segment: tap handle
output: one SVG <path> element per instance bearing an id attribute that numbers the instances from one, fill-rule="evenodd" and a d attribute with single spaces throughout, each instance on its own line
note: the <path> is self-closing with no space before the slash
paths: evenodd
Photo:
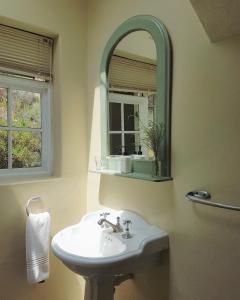
<path id="1" fill-rule="evenodd" d="M 123 223 L 123 225 L 126 225 L 126 229 L 128 232 L 129 228 L 129 225 L 133 223 L 132 222 L 131 220 L 124 220 Z"/>
<path id="2" fill-rule="evenodd" d="M 132 234 L 130 234 L 129 229 L 129 225 L 132 224 L 131 220 L 124 220 L 123 223 L 124 226 L 125 224 L 125 231 L 122 235 L 123 238 L 126 239 L 132 238 Z"/>
<path id="3" fill-rule="evenodd" d="M 103 217 L 105 220 L 109 214 L 110 216 L 110 213 L 106 212 L 104 212 L 100 214 L 100 217 Z"/>

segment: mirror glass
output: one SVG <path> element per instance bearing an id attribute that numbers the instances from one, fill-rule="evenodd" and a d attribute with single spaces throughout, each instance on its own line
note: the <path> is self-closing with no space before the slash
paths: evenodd
<path id="1" fill-rule="evenodd" d="M 155 42 L 149 32 L 142 30 L 129 33 L 121 40 L 114 49 L 110 58 L 108 73 L 108 123 L 109 155 L 136 155 L 135 158 L 151 158 L 153 155 L 146 147 L 143 142 L 144 136 L 144 128 L 147 128 L 149 121 L 154 121 L 155 111 L 156 82 L 157 78 L 157 59 Z"/>

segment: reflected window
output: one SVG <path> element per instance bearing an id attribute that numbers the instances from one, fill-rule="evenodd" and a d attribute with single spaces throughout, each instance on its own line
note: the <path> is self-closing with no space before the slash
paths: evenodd
<path id="1" fill-rule="evenodd" d="M 137 154 L 141 149 L 141 124 L 146 123 L 148 116 L 148 97 L 144 96 L 137 96 L 125 95 L 121 93 L 109 93 L 109 126 L 110 148 L 110 155 L 126 155 Z"/>

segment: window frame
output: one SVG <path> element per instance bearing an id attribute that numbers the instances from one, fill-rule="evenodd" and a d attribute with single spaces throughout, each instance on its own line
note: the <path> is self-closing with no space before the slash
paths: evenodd
<path id="1" fill-rule="evenodd" d="M 147 125 L 148 100 L 148 96 L 139 96 L 127 95 L 119 93 L 114 93 L 110 92 L 109 94 L 108 103 L 117 103 L 121 104 L 121 130 L 110 130 L 110 124 L 108 124 L 108 129 L 109 141 L 110 139 L 110 135 L 113 134 L 121 134 L 121 146 L 123 150 L 125 146 L 125 134 L 139 134 L 139 138 L 142 139 L 143 137 L 143 132 L 141 131 L 141 127 L 139 123 L 139 129 L 137 130 L 124 130 L 124 110 L 123 108 L 124 104 L 130 104 L 135 105 L 135 104 L 139 105 L 139 114 L 140 118 L 145 126 Z M 147 154 L 145 147 L 141 147 L 144 154 Z M 109 144 L 109 155 L 111 151 L 110 146 L 110 142 Z M 110 118 L 109 116 L 108 122 L 110 122 Z M 110 117 L 110 112 L 109 115 Z"/>
<path id="2" fill-rule="evenodd" d="M 11 131 L 20 131 L 41 132 L 42 136 L 41 145 L 41 167 L 19 168 L 14 168 L 0 169 L 0 178 L 4 176 L 45 175 L 51 175 L 52 169 L 52 152 L 51 129 L 51 107 L 52 85 L 48 82 L 44 82 L 26 78 L 21 78 L 13 76 L 0 75 L 0 87 L 5 88 L 9 90 L 18 89 L 25 91 L 40 93 L 41 95 L 41 129 L 18 128 L 7 125 L 8 126 L 0 126 L 0 130 Z M 10 103 L 8 103 L 8 118 L 11 117 L 12 111 L 11 107 L 12 99 L 10 99 Z M 9 154 L 9 144 L 8 146 L 8 156 Z M 9 100 L 9 94 L 8 96 L 8 102 Z"/>

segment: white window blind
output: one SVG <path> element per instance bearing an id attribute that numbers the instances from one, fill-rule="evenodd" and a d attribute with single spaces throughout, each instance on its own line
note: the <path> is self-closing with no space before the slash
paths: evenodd
<path id="1" fill-rule="evenodd" d="M 37 78 L 45 81 L 49 81 L 52 76 L 52 58 L 53 40 L 47 37 L 28 32 L 0 24 L 0 72 L 3 73 L 32 77 L 33 79 Z"/>
<path id="2" fill-rule="evenodd" d="M 134 90 L 145 91 L 156 91 L 156 65 L 140 61 L 127 58 L 121 56 L 113 55 L 110 62 L 109 66 L 109 70 L 108 77 L 110 87 L 124 88 Z"/>

